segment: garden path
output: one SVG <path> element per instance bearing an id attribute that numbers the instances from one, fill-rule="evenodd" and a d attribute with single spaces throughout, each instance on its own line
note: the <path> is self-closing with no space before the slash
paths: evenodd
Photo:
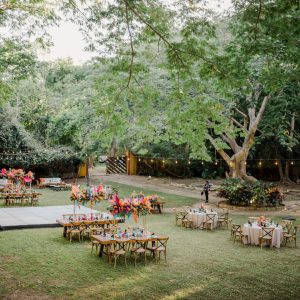
<path id="1" fill-rule="evenodd" d="M 131 186 L 156 190 L 157 192 L 161 192 L 188 197 L 195 198 L 195 206 L 198 206 L 200 202 L 204 202 L 205 200 L 204 195 L 200 195 L 206 179 L 198 178 L 193 178 L 177 179 L 166 177 L 155 177 L 136 175 L 129 176 L 124 174 L 105 174 L 105 168 L 97 166 L 97 167 L 90 169 L 90 176 L 92 181 L 114 182 Z M 285 203 L 286 207 L 284 210 L 276 211 L 254 211 L 234 210 L 234 213 L 239 214 L 239 213 L 252 215 L 257 213 L 261 214 L 276 215 L 289 214 L 297 216 L 300 216 L 300 188 L 298 183 L 293 185 L 281 185 L 282 190 L 286 193 L 286 199 Z M 213 179 L 209 180 L 213 187 L 209 197 L 209 204 L 214 207 L 216 207 L 217 203 L 223 199 L 218 197 L 215 190 L 219 187 L 223 180 L 224 179 Z M 168 209 L 167 211 L 171 212 L 173 209 Z M 198 203 L 196 199 L 200 201 Z"/>

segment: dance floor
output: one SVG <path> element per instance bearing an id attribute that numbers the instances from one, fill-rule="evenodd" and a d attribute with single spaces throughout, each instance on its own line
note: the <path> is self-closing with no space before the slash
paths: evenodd
<path id="1" fill-rule="evenodd" d="M 56 221 L 57 219 L 61 219 L 63 214 L 73 214 L 73 205 L 68 205 L 64 206 L 52 206 L 30 207 L 22 207 L 0 208 L 0 230 L 20 229 L 25 228 L 35 228 L 52 227 L 56 227 L 60 226 Z M 98 213 L 98 210 L 92 210 L 86 207 L 81 207 L 80 210 L 77 208 L 75 213 Z"/>

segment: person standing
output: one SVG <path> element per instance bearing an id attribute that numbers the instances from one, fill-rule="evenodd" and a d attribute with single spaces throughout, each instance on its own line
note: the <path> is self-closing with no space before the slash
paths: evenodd
<path id="1" fill-rule="evenodd" d="M 210 185 L 209 181 L 206 181 L 205 185 L 204 186 L 203 190 L 201 194 L 205 193 L 203 194 L 205 194 L 205 199 L 206 199 L 205 203 L 208 203 L 208 197 L 211 187 L 211 183 Z"/>

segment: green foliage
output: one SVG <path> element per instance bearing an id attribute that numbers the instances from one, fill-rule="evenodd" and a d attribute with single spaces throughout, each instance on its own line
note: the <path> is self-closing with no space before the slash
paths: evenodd
<path id="1" fill-rule="evenodd" d="M 256 207 L 265 206 L 275 206 L 282 205 L 282 201 L 285 199 L 282 193 L 276 185 L 259 181 L 253 183 L 244 181 L 237 179 L 228 179 L 224 181 L 220 187 L 218 194 L 221 197 L 228 199 L 229 203 L 233 205 L 244 206 L 258 206 Z"/>

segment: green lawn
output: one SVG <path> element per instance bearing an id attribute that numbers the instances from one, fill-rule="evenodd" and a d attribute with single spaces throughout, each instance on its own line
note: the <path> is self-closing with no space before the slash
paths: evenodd
<path id="1" fill-rule="evenodd" d="M 39 206 L 65 205 L 70 205 L 73 203 L 69 200 L 71 191 L 53 191 L 48 188 L 43 189 L 36 189 L 36 191 L 42 194 L 39 200 Z M 163 198 L 166 203 L 165 207 L 179 207 L 185 205 L 191 205 L 196 203 L 198 199 L 186 197 L 157 192 L 155 190 L 143 189 L 142 192 L 146 195 L 157 194 Z M 107 182 L 104 184 L 109 184 L 119 189 L 119 197 L 128 197 L 133 192 L 141 192 L 141 189 L 130 186 L 117 183 L 113 182 Z M 104 202 L 97 206 L 98 208 L 103 209 L 107 206 L 107 201 L 102 201 Z M 0 201 L 0 207 L 5 207 L 4 201 Z"/>
<path id="2" fill-rule="evenodd" d="M 147 225 L 150 230 L 159 234 L 165 234 L 170 237 L 168 248 L 168 262 L 156 264 L 150 260 L 147 266 L 140 262 L 135 269 L 132 261 L 126 269 L 122 261 L 115 269 L 107 263 L 106 258 L 101 259 L 94 254 L 90 254 L 90 245 L 88 241 L 82 243 L 66 241 L 62 236 L 62 228 L 20 230 L 0 232 L 0 299 L 101 299 L 257 299 L 296 299 L 300 293 L 300 250 L 291 246 L 278 249 L 263 249 L 253 246 L 244 246 L 229 240 L 229 230 L 218 230 L 211 232 L 175 227 L 174 214 L 147 215 Z M 70 204 L 69 197 L 70 192 L 56 192 L 45 188 L 39 205 L 59 205 Z M 196 203 L 195 199 L 159 193 L 167 201 L 169 207 L 181 206 Z M 118 184 L 121 197 L 130 194 L 135 188 Z M 233 214 L 233 222 L 242 224 L 247 221 L 247 216 Z M 108 201 L 103 201 L 96 209 L 105 210 Z M 148 195 L 156 191 L 143 190 Z M 130 226 L 127 220 L 123 227 Z M 281 221 L 279 216 L 275 221 Z"/>
<path id="3" fill-rule="evenodd" d="M 296 299 L 300 293 L 300 248 L 288 247 L 283 247 L 279 249 L 263 249 L 253 246 L 244 246 L 229 240 L 229 230 L 220 230 L 212 232 L 187 229 L 174 226 L 174 215 L 169 214 L 147 216 L 147 223 L 152 232 L 170 235 L 168 247 L 168 262 L 156 264 L 149 260 L 149 264 L 145 266 L 141 261 L 135 269 L 133 262 L 125 269 L 122 260 L 116 269 L 109 265 L 105 258 L 99 258 L 94 254 L 90 255 L 90 245 L 88 241 L 82 243 L 66 241 L 62 236 L 62 228 L 21 230 L 0 232 L 0 298 L 10 295 L 21 298 L 26 295 L 32 299 L 49 299 L 44 297 L 67 299 L 228 299 Z M 234 222 L 244 223 L 246 216 L 233 216 Z"/>

